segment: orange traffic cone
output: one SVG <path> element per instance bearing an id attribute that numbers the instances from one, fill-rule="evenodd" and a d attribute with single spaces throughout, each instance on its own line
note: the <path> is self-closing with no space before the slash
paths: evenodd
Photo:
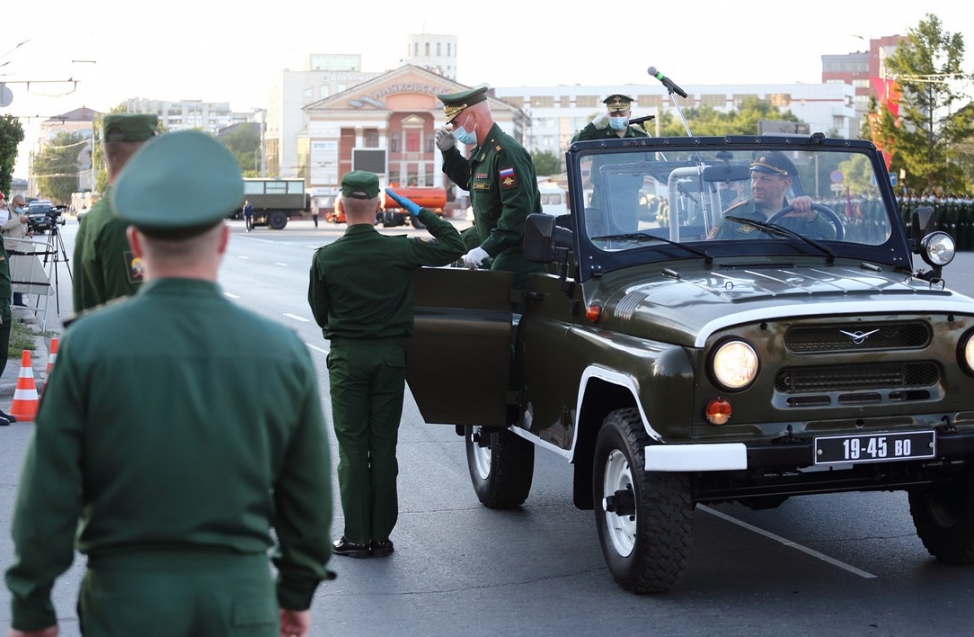
<path id="1" fill-rule="evenodd" d="M 22 356 L 22 362 L 11 408 L 10 413 L 21 421 L 33 421 L 36 416 L 39 400 L 34 380 L 30 354 L 29 350 L 24 350 Z"/>
<path id="2" fill-rule="evenodd" d="M 52 336 L 50 342 L 48 360 L 45 375 L 44 382 L 42 385 L 41 393 L 46 390 L 46 386 L 51 374 L 53 366 L 56 360 L 58 349 L 58 336 Z"/>

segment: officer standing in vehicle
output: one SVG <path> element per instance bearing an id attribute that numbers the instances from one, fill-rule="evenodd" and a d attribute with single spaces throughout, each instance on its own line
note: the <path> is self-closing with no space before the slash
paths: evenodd
<path id="1" fill-rule="evenodd" d="M 146 262 L 146 282 L 133 298 L 81 316 L 68 327 L 40 405 L 22 473 L 12 527 L 16 557 L 5 578 L 12 595 L 11 636 L 57 634 L 57 618 L 50 596 L 56 578 L 70 567 L 76 549 L 88 557 L 78 604 L 81 631 L 86 637 L 198 635 L 212 637 L 308 635 L 312 597 L 320 582 L 329 577 L 331 498 L 328 438 L 314 367 L 306 346 L 292 330 L 243 309 L 226 298 L 215 281 L 231 234 L 223 219 L 240 205 L 244 193 L 240 169 L 232 154 L 210 136 L 197 131 L 180 131 L 157 137 L 133 158 L 113 189 L 113 207 L 125 225 L 134 252 Z M 271 548 L 278 581 L 272 579 L 268 555 Z"/>
<path id="2" fill-rule="evenodd" d="M 341 190 L 347 225 L 345 233 L 335 242 L 318 249 L 312 260 L 307 300 L 324 337 L 330 340 L 328 363 L 333 420 L 339 448 L 338 476 L 344 520 L 344 534 L 334 545 L 333 554 L 357 558 L 388 556 L 394 549 L 390 536 L 398 517 L 396 446 L 403 402 L 405 370 L 405 341 L 413 329 L 413 271 L 423 266 L 442 266 L 451 263 L 463 253 L 463 244 L 454 225 L 387 188 L 386 193 L 427 228 L 436 240 L 381 235 L 374 227 L 374 219 L 381 206 L 378 177 L 372 172 L 352 171 L 343 176 Z"/>
<path id="3" fill-rule="evenodd" d="M 523 235 L 527 214 L 542 212 L 535 168 L 530 154 L 512 137 L 506 133 L 494 122 L 486 96 L 487 86 L 483 86 L 458 93 L 438 95 L 452 130 L 443 127 L 436 131 L 436 142 L 443 155 L 443 172 L 461 188 L 469 191 L 475 220 L 474 225 L 476 236 L 467 239 L 479 238 L 479 244 L 463 255 L 464 266 L 471 269 L 481 267 L 485 260 L 490 259 L 490 269 L 514 272 L 513 284 L 515 289 L 524 289 L 528 273 L 545 271 L 545 265 L 527 261 L 522 254 Z M 469 159 L 464 158 L 453 142 L 474 146 Z"/>
<path id="4" fill-rule="evenodd" d="M 126 237 L 126 224 L 116 217 L 112 209 L 111 198 L 113 186 L 128 161 L 146 142 L 157 134 L 158 118 L 156 114 L 105 114 L 103 122 L 103 140 L 105 157 L 108 169 L 108 189 L 83 218 L 76 236 L 74 254 L 75 270 L 73 280 L 73 308 L 76 313 L 101 305 L 113 299 L 135 294 L 142 282 L 142 264 L 132 251 Z"/>
<path id="5" fill-rule="evenodd" d="M 596 117 L 572 138 L 572 142 L 619 137 L 648 137 L 647 132 L 640 127 L 629 124 L 631 109 L 632 98 L 621 94 L 612 94 L 603 101 L 607 110 Z"/>

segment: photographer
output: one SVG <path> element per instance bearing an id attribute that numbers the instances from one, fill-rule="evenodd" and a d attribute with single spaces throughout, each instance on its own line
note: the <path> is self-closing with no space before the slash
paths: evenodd
<path id="1" fill-rule="evenodd" d="M 11 204 L 9 208 L 4 210 L 9 218 L 5 219 L 0 227 L 0 231 L 4 239 L 8 237 L 15 239 L 32 238 L 34 233 L 33 229 L 29 227 L 28 220 L 25 210 L 25 200 L 23 195 L 17 194 L 11 200 Z M 12 305 L 23 307 L 27 305 L 23 301 L 22 293 L 18 292 L 14 292 Z"/>

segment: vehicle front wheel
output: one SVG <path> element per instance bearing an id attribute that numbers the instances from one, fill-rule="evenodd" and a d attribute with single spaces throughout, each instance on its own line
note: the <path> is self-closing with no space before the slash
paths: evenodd
<path id="1" fill-rule="evenodd" d="M 963 565 L 974 563 L 974 469 L 970 461 L 963 471 L 944 483 L 912 488 L 909 492 L 910 510 L 918 536 L 929 553 L 942 562 Z"/>
<path id="2" fill-rule="evenodd" d="M 268 218 L 268 226 L 272 229 L 277 230 L 281 230 L 288 224 L 288 215 L 281 211 L 275 211 L 270 214 Z"/>
<path id="3" fill-rule="evenodd" d="M 527 498 L 533 481 L 534 459 L 534 445 L 506 429 L 467 426 L 465 430 L 465 442 L 468 468 L 473 486 L 480 502 L 489 508 L 498 509 L 512 508 L 521 505 Z"/>
<path id="4" fill-rule="evenodd" d="M 675 586 L 682 578 L 691 544 L 693 504 L 690 493 L 689 477 L 683 473 L 645 472 L 644 446 L 650 443 L 637 409 L 622 409 L 610 413 L 604 420 L 596 442 L 593 473 L 593 492 L 597 530 L 605 561 L 615 581 L 627 590 L 636 593 L 664 592 Z"/>

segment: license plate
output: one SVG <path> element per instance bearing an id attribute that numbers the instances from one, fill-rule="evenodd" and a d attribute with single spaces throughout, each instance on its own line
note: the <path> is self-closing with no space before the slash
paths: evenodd
<path id="1" fill-rule="evenodd" d="M 935 434 L 932 430 L 921 432 L 912 432 L 819 437 L 814 440 L 815 454 L 815 464 L 885 462 L 900 460 L 931 458 L 935 457 Z"/>

